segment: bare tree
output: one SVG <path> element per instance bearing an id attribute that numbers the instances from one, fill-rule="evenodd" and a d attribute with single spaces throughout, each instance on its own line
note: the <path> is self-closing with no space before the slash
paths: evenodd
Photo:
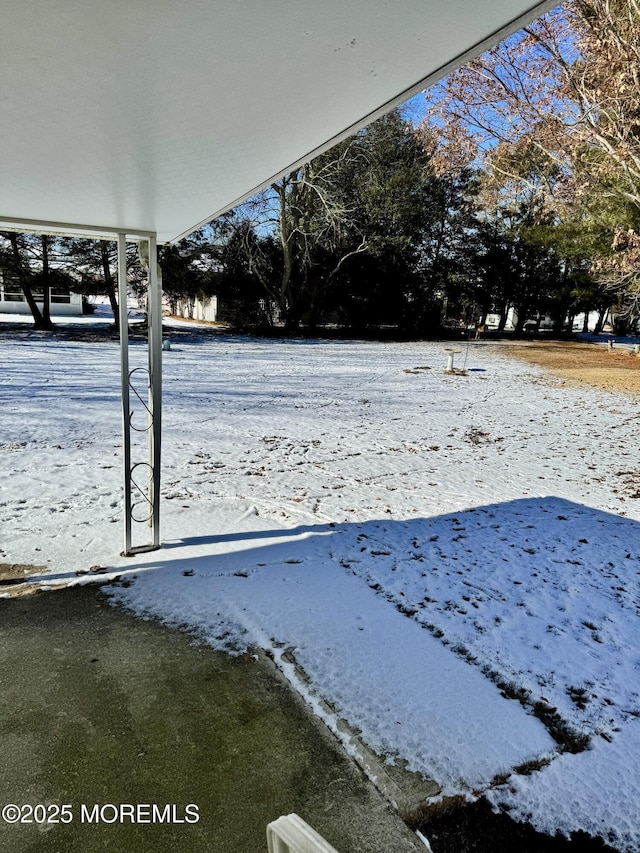
<path id="1" fill-rule="evenodd" d="M 446 134 L 462 139 L 500 180 L 527 182 L 546 198 L 547 207 L 554 208 L 559 219 L 592 217 L 610 234 L 607 248 L 594 258 L 593 272 L 606 277 L 612 287 L 626 291 L 629 305 L 638 300 L 637 259 L 633 253 L 640 221 L 640 24 L 640 8 L 636 0 L 575 0 L 545 16 L 453 74 L 433 91 L 430 118 Z M 524 145 L 534 154 L 539 167 L 532 182 L 532 170 L 522 168 L 523 158 L 507 154 Z"/>

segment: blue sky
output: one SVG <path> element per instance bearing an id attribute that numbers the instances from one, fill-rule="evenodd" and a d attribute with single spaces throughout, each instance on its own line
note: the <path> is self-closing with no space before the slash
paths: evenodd
<path id="1" fill-rule="evenodd" d="M 402 117 L 417 126 L 425 116 L 427 108 L 427 98 L 425 92 L 421 92 L 411 98 L 402 105 L 401 110 Z"/>

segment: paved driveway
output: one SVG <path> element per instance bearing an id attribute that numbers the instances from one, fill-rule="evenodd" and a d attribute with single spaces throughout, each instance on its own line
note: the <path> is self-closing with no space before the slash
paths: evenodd
<path id="1" fill-rule="evenodd" d="M 0 600 L 0 805 L 45 805 L 34 813 L 22 808 L 22 818 L 50 818 L 58 823 L 0 823 L 0 851 L 10 853 L 70 853 L 168 851 L 247 853 L 266 850 L 265 825 L 282 814 L 297 812 L 343 853 L 403 853 L 420 849 L 412 835 L 341 751 L 330 734 L 312 717 L 271 666 L 250 656 L 233 658 L 192 642 L 184 633 L 133 617 L 108 605 L 95 586 L 87 586 Z"/>

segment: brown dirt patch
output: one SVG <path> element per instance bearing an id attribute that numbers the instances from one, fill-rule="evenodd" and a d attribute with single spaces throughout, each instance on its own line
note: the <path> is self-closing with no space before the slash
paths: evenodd
<path id="1" fill-rule="evenodd" d="M 6 563 L 0 563 L 0 598 L 12 598 L 31 594 L 38 591 L 38 586 L 28 582 L 28 578 L 33 575 L 39 575 L 46 570 L 46 566 L 41 565 Z"/>
<path id="2" fill-rule="evenodd" d="M 46 570 L 46 566 L 42 565 L 7 563 L 0 563 L 0 583 L 16 583 L 29 576 L 40 574 Z"/>
<path id="3" fill-rule="evenodd" d="M 505 348 L 508 354 L 539 366 L 575 384 L 585 383 L 611 391 L 621 391 L 635 394 L 640 393 L 640 357 L 634 354 L 632 347 L 618 345 L 611 351 L 601 344 L 570 342 L 536 342 L 512 343 Z"/>

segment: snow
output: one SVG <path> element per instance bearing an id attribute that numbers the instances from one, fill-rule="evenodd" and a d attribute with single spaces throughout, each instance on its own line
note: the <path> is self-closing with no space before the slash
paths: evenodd
<path id="1" fill-rule="evenodd" d="M 566 834 L 579 830 L 600 837 L 619 850 L 638 851 L 638 804 L 640 800 L 640 780 L 637 770 L 637 758 L 640 748 L 640 728 L 635 721 L 624 727 L 612 743 L 596 738 L 591 749 L 579 755 L 563 754 L 542 772 L 528 777 L 513 777 L 508 785 L 489 793 L 489 799 L 496 804 L 511 810 L 511 815 L 518 820 L 531 822 L 540 832 L 554 833 L 558 828 Z"/>
<path id="2" fill-rule="evenodd" d="M 118 347 L 114 342 L 55 339 L 20 328 L 0 336 L 4 367 L 0 379 L 0 561 L 35 564 L 45 584 L 85 582 L 90 567 L 102 567 L 122 582 L 109 587 L 114 602 L 189 630 L 216 647 L 234 652 L 255 646 L 267 650 L 319 714 L 332 707 L 376 752 L 436 779 L 444 794 L 489 795 L 492 801 L 547 832 L 586 830 L 627 851 L 640 847 L 640 830 L 633 816 L 640 776 L 635 760 L 640 732 L 640 660 L 636 644 L 640 586 L 640 469 L 637 441 L 637 398 L 569 384 L 504 355 L 499 345 L 481 341 L 462 346 L 456 363 L 470 368 L 468 377 L 444 375 L 447 343 L 378 343 L 234 338 L 175 323 L 170 351 L 164 353 L 163 550 L 122 559 L 121 456 Z M 561 725 L 574 748 L 589 740 L 586 752 L 563 752 L 533 712 Z M 132 366 L 145 363 L 145 345 L 132 344 Z"/>

